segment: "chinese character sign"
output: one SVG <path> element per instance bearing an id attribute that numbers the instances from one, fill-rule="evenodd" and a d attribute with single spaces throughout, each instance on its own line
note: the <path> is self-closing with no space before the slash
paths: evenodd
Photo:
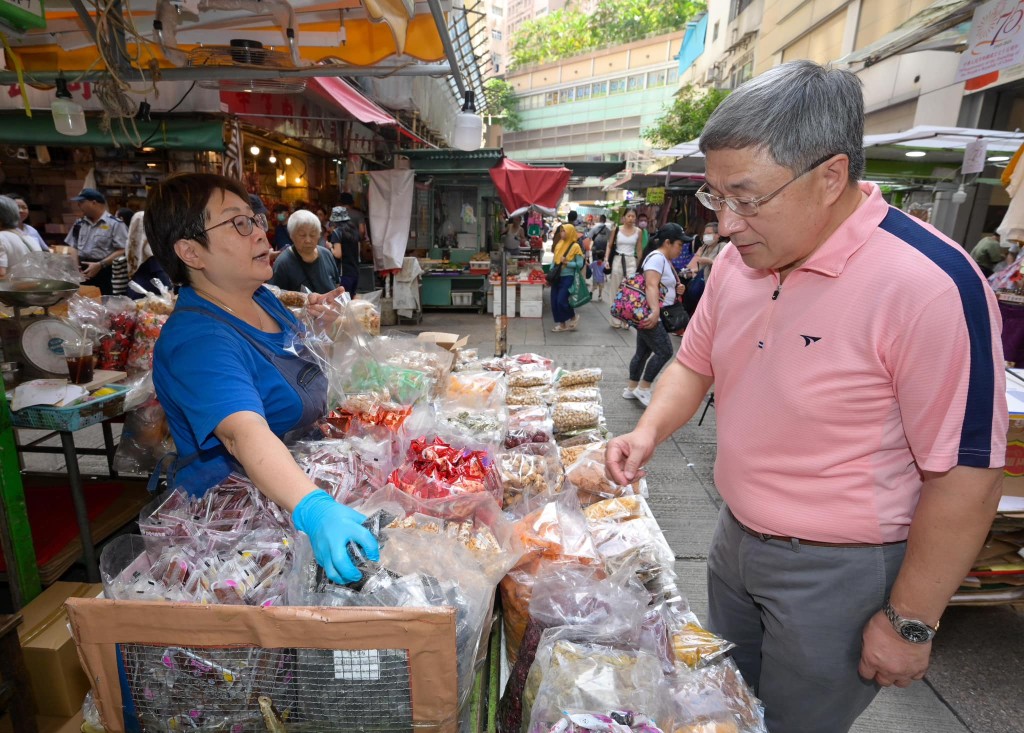
<path id="1" fill-rule="evenodd" d="M 955 81 L 964 81 L 1021 63 L 1024 59 L 1024 0 L 993 0 L 977 8 L 972 21 L 967 48 L 962 54 Z"/>

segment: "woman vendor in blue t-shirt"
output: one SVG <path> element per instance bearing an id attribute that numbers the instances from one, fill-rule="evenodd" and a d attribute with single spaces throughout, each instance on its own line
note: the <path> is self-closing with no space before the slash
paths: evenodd
<path id="1" fill-rule="evenodd" d="M 326 411 L 327 379 L 316 364 L 289 350 L 299 322 L 262 284 L 273 275 L 265 216 L 254 216 L 246 190 L 235 180 L 212 174 L 182 174 L 169 177 L 151 190 L 146 203 L 145 231 L 153 251 L 172 281 L 182 286 L 175 310 L 163 328 L 155 349 L 153 379 L 179 454 L 170 476 L 170 486 L 201 496 L 239 467 L 262 493 L 292 513 L 294 525 L 310 537 L 317 561 L 336 584 L 359 580 L 360 574 L 349 554 L 347 544 L 354 541 L 372 561 L 380 557 L 377 541 L 361 523 L 366 518 L 318 489 L 295 462 L 282 439 L 285 435 L 305 433 Z M 324 310 L 324 302 L 336 296 L 338 292 L 309 295 L 308 308 L 314 317 Z"/>

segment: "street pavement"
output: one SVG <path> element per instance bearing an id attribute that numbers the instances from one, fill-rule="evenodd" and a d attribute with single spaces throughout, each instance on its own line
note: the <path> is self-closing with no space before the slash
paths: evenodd
<path id="1" fill-rule="evenodd" d="M 925 680 L 904 690 L 884 689 L 854 727 L 853 733 L 1024 733 L 1024 613 L 1009 607 L 964 607 L 947 610 L 934 646 L 932 665 Z M 716 426 L 713 406 L 699 426 L 700 412 L 660 447 L 648 467 L 649 501 L 675 554 L 679 584 L 700 619 L 708 617 L 705 578 L 706 554 L 722 501 L 712 481 L 716 450 Z M 621 399 L 635 342 L 634 331 L 611 329 L 607 300 L 582 307 L 577 331 L 553 333 L 548 303 L 543 319 L 509 318 L 508 335 L 509 353 L 535 352 L 547 356 L 568 369 L 599 366 L 605 371 L 601 389 L 608 428 L 617 435 L 630 431 L 644 409 L 637 401 Z M 404 332 L 445 331 L 469 336 L 468 348 L 476 348 L 482 357 L 495 354 L 496 321 L 492 317 L 461 311 L 427 312 L 419 324 L 394 327 Z M 27 456 L 26 468 L 63 471 L 63 460 L 58 456 Z M 102 447 L 102 436 L 97 426 L 76 434 L 76 441 L 83 447 Z M 102 457 L 82 457 L 81 462 L 84 474 L 106 468 Z M 81 568 L 76 568 L 64 579 L 81 579 Z"/>

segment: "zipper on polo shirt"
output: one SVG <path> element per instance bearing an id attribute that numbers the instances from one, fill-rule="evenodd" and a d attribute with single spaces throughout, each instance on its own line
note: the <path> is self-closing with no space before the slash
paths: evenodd
<path id="1" fill-rule="evenodd" d="M 779 282 L 771 297 L 772 304 L 765 319 L 761 337 L 757 344 L 757 349 L 764 349 L 767 334 L 771 319 L 774 309 L 774 305 L 780 296 L 783 283 Z"/>

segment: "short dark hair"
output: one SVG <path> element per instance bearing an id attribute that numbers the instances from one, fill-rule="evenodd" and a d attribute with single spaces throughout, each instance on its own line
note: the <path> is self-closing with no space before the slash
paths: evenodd
<path id="1" fill-rule="evenodd" d="M 578 212 L 574 210 L 569 212 L 567 219 L 570 224 L 576 221 L 578 217 Z"/>
<path id="2" fill-rule="evenodd" d="M 339 204 L 343 206 L 350 206 L 354 205 L 354 199 L 353 195 L 349 192 L 342 192 L 339 196 Z"/>
<path id="3" fill-rule="evenodd" d="M 158 261 L 173 283 L 181 285 L 191 284 L 188 268 L 175 252 L 174 245 L 181 240 L 193 240 L 207 249 L 209 241 L 204 229 L 208 223 L 207 206 L 215 191 L 234 193 L 248 204 L 249 194 L 238 180 L 212 173 L 179 173 L 171 176 L 151 188 L 146 201 L 144 223 L 146 236 Z"/>
<path id="4" fill-rule="evenodd" d="M 604 223 L 608 220 L 607 219 L 606 215 L 602 214 L 599 217 L 599 222 Z"/>

